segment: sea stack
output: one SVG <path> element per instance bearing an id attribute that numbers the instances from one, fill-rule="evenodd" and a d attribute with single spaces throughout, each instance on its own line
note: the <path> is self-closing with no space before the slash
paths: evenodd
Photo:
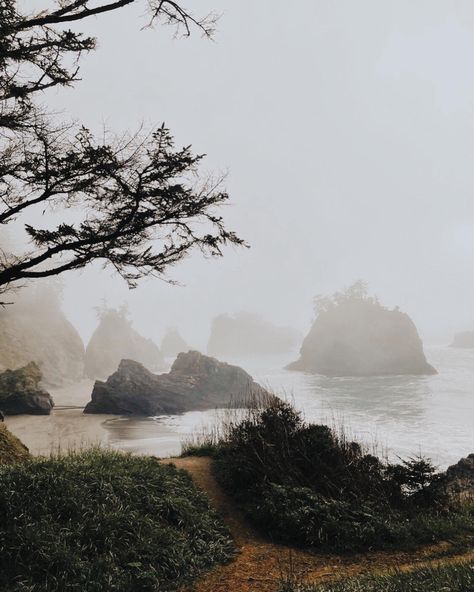
<path id="1" fill-rule="evenodd" d="M 374 298 L 368 297 L 363 284 L 357 284 L 342 294 L 337 294 L 332 298 L 320 300 L 317 317 L 303 342 L 298 360 L 288 366 L 288 369 L 333 376 L 436 375 L 436 370 L 426 360 L 421 339 L 411 318 L 397 308 L 392 310 L 383 306 Z"/>
<path id="2" fill-rule="evenodd" d="M 183 413 L 187 411 L 211 409 L 218 407 L 239 407 L 254 397 L 269 395 L 262 387 L 253 381 L 252 377 L 239 367 L 224 363 L 195 351 L 180 353 L 174 363 L 169 373 L 157 375 L 150 372 L 141 364 L 131 360 L 122 360 L 117 371 L 105 381 L 96 381 L 93 390 L 90 401 L 85 408 L 84 413 L 126 414 L 148 416 Z"/>

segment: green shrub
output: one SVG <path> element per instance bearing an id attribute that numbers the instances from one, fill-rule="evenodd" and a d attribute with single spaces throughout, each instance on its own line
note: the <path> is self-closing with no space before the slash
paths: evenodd
<path id="1" fill-rule="evenodd" d="M 41 460 L 37 459 L 11 466 L 0 466 L 0 589 L 18 592 L 34 591 L 49 592 L 77 591 L 84 592 L 145 592 L 174 590 L 216 563 L 228 560 L 233 552 L 233 545 L 228 532 L 220 519 L 210 508 L 206 497 L 195 488 L 188 474 L 171 466 L 159 464 L 154 458 L 137 457 L 96 449 L 85 452 Z"/>
<path id="2" fill-rule="evenodd" d="M 273 539 L 286 543 L 344 551 L 353 551 L 371 548 L 410 547 L 423 543 L 430 543 L 444 536 L 455 536 L 460 533 L 474 532 L 474 513 L 449 506 L 434 466 L 426 459 L 415 457 L 397 464 L 390 464 L 365 451 L 363 447 L 324 425 L 307 424 L 289 404 L 276 400 L 263 409 L 253 410 L 241 421 L 222 431 L 224 436 L 205 449 L 213 454 L 213 467 L 218 480 L 225 490 L 235 498 L 252 522 Z"/>

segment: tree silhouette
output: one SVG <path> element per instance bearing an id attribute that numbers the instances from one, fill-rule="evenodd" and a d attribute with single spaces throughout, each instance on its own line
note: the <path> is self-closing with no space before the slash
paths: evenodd
<path id="1" fill-rule="evenodd" d="M 202 155 L 194 155 L 190 146 L 176 149 L 170 131 L 163 125 L 147 136 L 142 134 L 96 140 L 88 129 L 72 124 L 55 123 L 50 115 L 36 104 L 34 97 L 51 87 L 72 85 L 78 78 L 80 56 L 95 48 L 95 39 L 68 29 L 69 23 L 116 10 L 139 0 L 120 0 L 103 4 L 86 0 L 59 0 L 56 9 L 29 15 L 21 14 L 14 0 L 0 0 L 0 223 L 22 225 L 29 239 L 29 247 L 23 252 L 0 251 L 0 291 L 5 291 L 29 279 L 52 276 L 84 267 L 97 259 L 109 264 L 134 288 L 138 279 L 147 275 L 165 277 L 165 271 L 197 246 L 205 255 L 220 256 L 225 243 L 240 245 L 244 242 L 228 229 L 215 209 L 228 200 L 228 194 L 221 188 L 222 178 L 200 178 L 198 172 Z M 172 25 L 188 36 L 194 26 L 205 36 L 211 36 L 215 15 L 197 19 L 178 4 L 169 0 L 148 0 L 149 24 L 159 22 Z M 73 222 L 62 222 L 40 228 L 26 222 L 27 215 L 34 211 L 44 214 L 64 209 L 74 211 Z"/>

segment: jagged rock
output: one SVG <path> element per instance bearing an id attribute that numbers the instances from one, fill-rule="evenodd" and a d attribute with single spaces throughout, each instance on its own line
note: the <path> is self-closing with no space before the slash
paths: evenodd
<path id="1" fill-rule="evenodd" d="M 163 365 L 163 358 L 157 345 L 150 339 L 145 338 L 134 330 L 131 323 L 124 314 L 113 309 L 108 309 L 102 313 L 99 325 L 93 334 L 86 349 L 85 358 L 85 365 L 86 375 L 90 378 L 104 378 L 116 371 L 122 359 L 129 359 L 140 363 L 150 370 L 159 370 Z"/>
<path id="2" fill-rule="evenodd" d="M 45 415 L 50 413 L 54 405 L 54 403 L 49 393 L 44 390 L 40 385 L 42 379 L 42 375 L 38 366 L 35 362 L 31 362 L 18 370 L 7 370 L 0 375 L 0 408 L 5 415 L 34 414 Z"/>
<path id="3" fill-rule="evenodd" d="M 78 333 L 61 311 L 60 299 L 54 289 L 45 286 L 41 286 L 36 289 L 27 289 L 20 291 L 18 300 L 12 304 L 0 309 L 0 371 L 19 368 L 34 360 L 40 366 L 45 384 L 52 386 L 59 386 L 82 379 L 84 375 L 84 346 Z"/>
<path id="4" fill-rule="evenodd" d="M 461 459 L 455 465 L 451 465 L 446 471 L 443 477 L 443 480 L 447 490 L 450 495 L 474 497 L 474 454 L 470 454 L 466 457 Z"/>
<path id="5" fill-rule="evenodd" d="M 200 410 L 231 405 L 240 406 L 243 401 L 254 396 L 264 396 L 267 392 L 260 386 L 241 368 L 224 363 L 195 351 L 180 353 L 174 363 L 169 373 L 158 375 L 152 374 L 143 365 L 131 360 L 122 360 L 117 371 L 108 378 L 106 382 L 96 381 L 91 398 L 84 411 L 86 413 L 100 413 L 127 414 L 151 416 L 165 414 L 175 414 L 193 410 Z"/>
<path id="6" fill-rule="evenodd" d="M 207 349 L 208 353 L 215 355 L 237 355 L 286 353 L 295 349 L 303 336 L 296 330 L 288 327 L 275 326 L 257 314 L 242 312 L 232 316 L 224 314 L 213 319 L 210 338 Z"/>
<path id="7" fill-rule="evenodd" d="M 174 357 L 181 352 L 185 352 L 190 349 L 187 343 L 176 329 L 169 329 L 163 338 L 160 346 L 160 350 L 163 356 L 170 357 Z"/>
<path id="8" fill-rule="evenodd" d="M 421 375 L 436 374 L 436 370 L 426 361 L 421 340 L 414 324 L 408 315 L 396 309 L 390 310 L 380 305 L 375 299 L 363 296 L 341 295 L 336 302 L 331 302 L 318 315 L 300 350 L 300 359 L 289 365 L 288 369 L 318 373 L 331 376 L 365 376 L 406 374 Z"/>
<path id="9" fill-rule="evenodd" d="M 459 348 L 465 348 L 467 349 L 474 348 L 474 331 L 468 331 L 466 332 L 462 332 L 455 335 L 452 343 L 450 347 Z"/>

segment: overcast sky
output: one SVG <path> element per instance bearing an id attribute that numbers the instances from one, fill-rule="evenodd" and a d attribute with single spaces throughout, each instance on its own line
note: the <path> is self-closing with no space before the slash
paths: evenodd
<path id="1" fill-rule="evenodd" d="M 312 295 L 332 292 L 363 277 L 384 304 L 398 305 L 412 316 L 423 336 L 432 337 L 460 329 L 474 329 L 474 7 L 472 0 L 299 0 L 295 2 L 251 0 L 182 0 L 190 9 L 204 13 L 212 8 L 222 14 L 213 43 L 194 34 L 190 39 L 173 39 L 173 31 L 164 27 L 142 31 L 144 6 L 126 8 L 81 25 L 99 38 L 98 50 L 82 59 L 82 81 L 72 90 L 56 90 L 45 97 L 55 109 L 63 109 L 97 132 L 104 125 L 118 131 L 166 122 L 181 145 L 192 144 L 195 151 L 207 153 L 204 169 L 229 172 L 227 187 L 233 200 L 223 211 L 229 225 L 251 244 L 251 249 L 229 249 L 222 260 L 204 260 L 197 254 L 174 269 L 171 275 L 184 285 L 175 288 L 157 280 L 147 280 L 130 293 L 121 279 L 97 269 L 65 277 L 65 311 L 87 339 L 95 324 L 93 307 L 104 297 L 113 306 L 128 300 L 137 329 L 158 341 L 167 325 L 176 325 L 191 343 L 201 346 L 206 342 L 211 318 L 219 312 L 258 311 L 274 322 L 307 329 L 312 316 Z"/>

